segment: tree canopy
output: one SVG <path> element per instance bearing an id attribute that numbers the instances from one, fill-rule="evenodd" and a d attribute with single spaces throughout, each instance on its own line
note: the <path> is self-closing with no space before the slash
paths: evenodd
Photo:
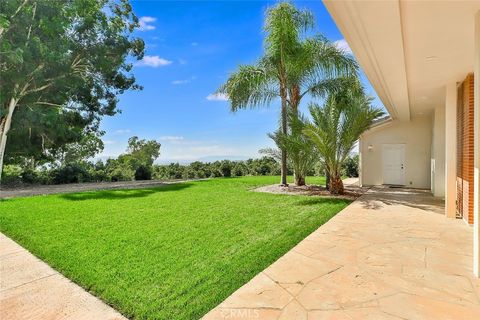
<path id="1" fill-rule="evenodd" d="M 22 155 L 35 157 L 48 154 L 50 150 L 72 142 L 79 141 L 84 134 L 99 133 L 99 123 L 103 116 L 112 116 L 118 112 L 118 95 L 129 89 L 141 89 L 131 72 L 132 66 L 129 58 L 142 59 L 145 45 L 141 39 L 133 37 L 132 33 L 139 24 L 128 0 L 10 0 L 0 2 L 0 170 L 9 133 L 14 143 L 9 143 L 8 148 L 11 155 L 18 154 L 18 145 L 27 145 Z"/>

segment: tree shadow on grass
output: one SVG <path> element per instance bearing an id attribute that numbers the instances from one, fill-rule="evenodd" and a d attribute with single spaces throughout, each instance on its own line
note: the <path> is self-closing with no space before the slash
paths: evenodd
<path id="1" fill-rule="evenodd" d="M 86 192 L 62 194 L 60 198 L 71 201 L 98 200 L 117 200 L 133 198 L 139 198 L 146 197 L 153 194 L 161 192 L 177 191 L 182 190 L 189 187 L 194 184 L 188 183 L 180 183 L 178 184 L 168 184 L 152 188 L 137 189 L 103 190 Z"/>
<path id="2" fill-rule="evenodd" d="M 329 205 L 348 204 L 352 202 L 352 201 L 347 199 L 337 198 L 329 198 L 317 197 L 313 198 L 313 197 L 310 199 L 301 200 L 296 202 L 295 201 L 295 205 L 299 206 L 303 206 L 324 205 Z"/>

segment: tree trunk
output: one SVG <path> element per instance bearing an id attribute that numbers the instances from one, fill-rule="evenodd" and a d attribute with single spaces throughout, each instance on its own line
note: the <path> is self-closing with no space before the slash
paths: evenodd
<path id="1" fill-rule="evenodd" d="M 14 111 L 18 101 L 14 98 L 11 98 L 9 103 L 8 110 L 7 114 L 4 120 L 2 120 L 2 125 L 0 128 L 0 183 L 3 170 L 3 162 L 4 158 L 7 139 L 7 135 L 10 129 L 11 125 L 11 123 Z"/>
<path id="2" fill-rule="evenodd" d="M 325 174 L 326 180 L 325 185 L 327 190 L 329 190 L 330 186 L 329 187 L 330 181 L 330 175 L 328 170 L 326 168 L 325 170 Z"/>
<path id="3" fill-rule="evenodd" d="M 294 180 L 296 185 L 299 186 L 304 186 L 305 184 L 305 177 L 296 173 L 294 173 Z"/>
<path id="4" fill-rule="evenodd" d="M 342 180 L 340 176 L 336 175 L 330 177 L 330 186 L 329 190 L 331 194 L 339 195 L 344 194 L 344 188 Z"/>
<path id="5" fill-rule="evenodd" d="M 287 179 L 287 153 L 286 151 L 283 147 L 281 150 L 281 185 L 284 186 L 288 186 Z M 282 98 L 281 119 L 281 130 L 283 134 L 287 134 L 287 105 L 286 98 L 283 94 Z"/>

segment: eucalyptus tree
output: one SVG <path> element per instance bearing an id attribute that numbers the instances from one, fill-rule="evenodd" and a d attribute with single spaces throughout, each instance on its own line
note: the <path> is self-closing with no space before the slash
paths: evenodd
<path id="1" fill-rule="evenodd" d="M 43 142 L 53 141 L 61 135 L 60 131 L 77 130 L 86 133 L 99 131 L 99 121 L 104 116 L 117 113 L 117 95 L 129 89 L 140 89 L 131 73 L 132 65 L 126 61 L 129 56 L 138 59 L 143 58 L 144 46 L 143 40 L 131 36 L 134 29 L 139 26 L 138 19 L 134 14 L 128 0 L 9 0 L 0 2 L 0 177 L 9 132 L 16 120 L 18 110 L 23 109 L 23 122 L 33 114 L 48 114 L 51 119 L 43 119 L 46 123 L 66 123 L 70 124 L 51 131 L 57 137 L 52 139 L 47 129 L 26 130 L 30 133 L 41 132 Z M 42 122 L 36 122 L 37 128 Z M 58 119 L 69 119 L 64 122 Z M 29 110 L 37 111 L 30 114 Z"/>
<path id="2" fill-rule="evenodd" d="M 309 108 L 313 123 L 309 123 L 304 130 L 305 134 L 310 138 L 315 145 L 330 177 L 329 190 L 332 194 L 343 194 L 344 190 L 341 175 L 341 168 L 346 159 L 350 154 L 356 142 L 359 138 L 361 134 L 367 130 L 375 119 L 383 116 L 383 111 L 371 105 L 372 98 L 366 96 L 357 86 L 344 86 L 342 90 L 328 96 L 323 106 L 315 104 L 311 104 Z M 351 81 L 346 81 L 345 84 L 351 83 Z"/>
<path id="3" fill-rule="evenodd" d="M 320 97 L 336 89 L 338 76 L 357 75 L 357 65 L 354 59 L 322 36 L 307 38 L 305 33 L 314 27 L 314 17 L 308 10 L 299 10 L 288 2 L 283 2 L 268 9 L 264 29 L 266 35 L 264 43 L 265 53 L 255 65 L 240 65 L 237 71 L 230 75 L 228 81 L 217 91 L 228 96 L 232 111 L 268 105 L 279 99 L 281 104 L 280 133 L 288 135 L 288 123 L 287 114 L 289 108 L 297 111 L 303 97 L 309 95 Z M 287 185 L 287 149 L 281 147 L 281 185 Z"/>

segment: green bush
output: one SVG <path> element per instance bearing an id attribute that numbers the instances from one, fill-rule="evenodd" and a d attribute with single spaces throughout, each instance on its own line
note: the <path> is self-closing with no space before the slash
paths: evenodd
<path id="1" fill-rule="evenodd" d="M 150 167 L 151 166 L 141 165 L 135 170 L 135 172 L 134 176 L 135 180 L 151 180 L 152 178 L 152 171 Z"/>
<path id="2" fill-rule="evenodd" d="M 23 183 L 28 183 L 30 184 L 39 183 L 39 175 L 37 171 L 30 169 L 25 169 L 21 174 L 21 179 Z"/>
<path id="3" fill-rule="evenodd" d="M 220 171 L 221 171 L 223 177 L 231 177 L 232 166 L 232 162 L 228 160 L 223 160 L 221 163 L 220 167 Z"/>
<path id="4" fill-rule="evenodd" d="M 89 182 L 90 180 L 90 176 L 87 170 L 83 166 L 79 164 L 74 163 L 72 164 L 68 164 L 52 171 L 52 179 L 53 183 L 58 184 L 74 183 Z"/>
<path id="5" fill-rule="evenodd" d="M 51 173 L 51 171 L 46 169 L 42 169 L 37 171 L 38 175 L 38 183 L 47 185 L 49 184 L 53 184 L 53 179 Z"/>
<path id="6" fill-rule="evenodd" d="M 316 163 L 314 167 L 314 175 L 317 176 L 325 176 L 326 171 L 324 163 L 319 161 L 319 162 Z"/>
<path id="7" fill-rule="evenodd" d="M 232 170 L 233 175 L 239 177 L 239 176 L 243 176 L 248 174 L 248 169 L 246 165 L 242 162 L 237 162 L 233 168 L 233 172 Z"/>
<path id="8" fill-rule="evenodd" d="M 196 178 L 196 173 L 193 169 L 188 166 L 184 168 L 182 177 L 184 178 L 182 179 L 192 179 Z"/>
<path id="9" fill-rule="evenodd" d="M 22 175 L 22 169 L 20 166 L 16 165 L 5 165 L 3 168 L 2 176 L 1 180 L 2 184 L 17 184 L 22 182 L 21 173 Z"/>
<path id="10" fill-rule="evenodd" d="M 134 170 L 130 168 L 117 167 L 113 169 L 113 170 L 109 175 L 110 181 L 114 182 L 119 181 L 129 181 L 133 180 L 134 176 Z"/>
<path id="11" fill-rule="evenodd" d="M 353 155 L 355 156 L 348 157 L 345 161 L 342 166 L 342 175 L 349 177 L 358 177 L 359 175 L 359 156 L 357 155 Z"/>

